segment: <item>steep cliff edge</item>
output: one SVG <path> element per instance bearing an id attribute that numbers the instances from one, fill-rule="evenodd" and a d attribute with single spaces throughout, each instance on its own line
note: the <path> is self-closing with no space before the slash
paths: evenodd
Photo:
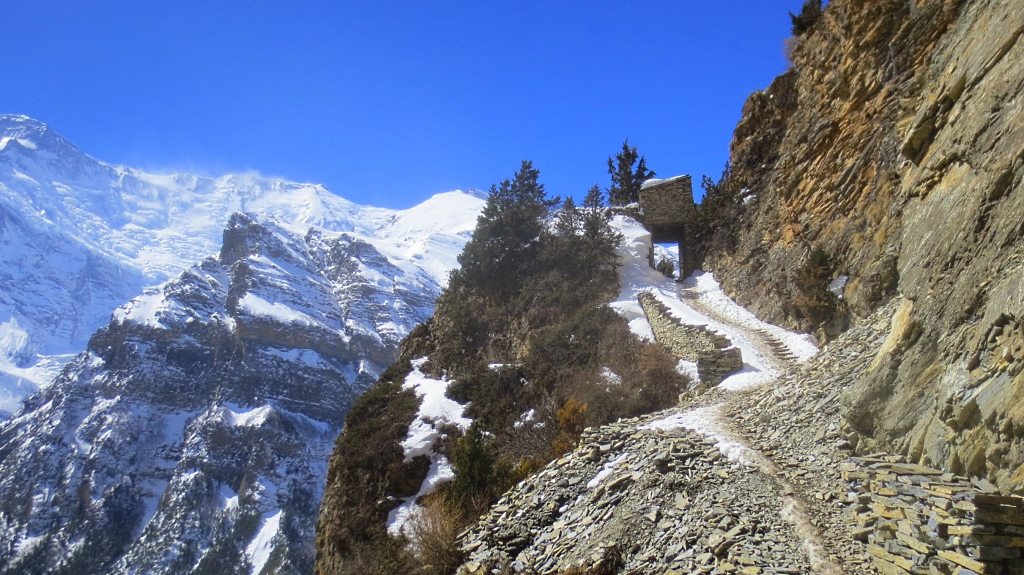
<path id="1" fill-rule="evenodd" d="M 1003 1 L 834 1 L 793 50 L 793 68 L 747 101 L 731 147 L 734 184 L 748 188 L 733 251 L 709 257 L 705 263 L 739 301 L 768 321 L 807 328 L 796 303 L 800 293 L 793 277 L 814 246 L 823 247 L 837 263 L 833 276 L 849 276 L 843 294 L 848 320 L 856 323 L 897 292 L 907 300 L 894 317 L 892 333 L 872 364 L 843 397 L 843 413 L 861 452 L 882 449 L 903 453 L 916 461 L 987 478 L 1006 490 L 1024 487 L 1024 412 L 1020 318 L 1024 310 L 1022 257 L 1024 222 L 1024 125 L 1021 121 L 1024 108 L 1024 5 Z M 843 326 L 835 322 L 824 327 L 833 338 Z"/>

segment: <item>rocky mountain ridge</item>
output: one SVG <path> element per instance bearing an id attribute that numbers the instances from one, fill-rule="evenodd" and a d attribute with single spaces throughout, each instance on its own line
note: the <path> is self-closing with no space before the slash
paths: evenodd
<path id="1" fill-rule="evenodd" d="M 461 192 L 442 193 L 409 210 L 392 210 L 354 204 L 318 186 L 245 173 L 214 178 L 187 174 L 154 174 L 93 159 L 43 123 L 24 116 L 0 115 L 0 322 L 0 412 L 13 413 L 27 394 L 48 384 L 75 354 L 84 350 L 91 334 L 108 323 L 113 309 L 222 249 L 223 231 L 233 213 L 251 213 L 272 218 L 289 232 L 301 235 L 313 227 L 332 232 L 343 232 L 374 247 L 378 256 L 385 258 L 406 290 L 436 296 L 474 224 L 483 200 Z M 373 262 L 366 262 L 366 274 L 373 275 Z"/>
<path id="2" fill-rule="evenodd" d="M 47 342 L 47 324 L 34 321 L 65 304 L 79 326 L 92 320 L 76 313 L 75 302 L 89 301 L 97 309 L 122 291 L 140 290 L 106 311 L 105 322 L 48 386 L 30 396 L 0 428 L 0 573 L 307 573 L 312 570 L 314 525 L 332 446 L 351 403 L 396 357 L 400 340 L 432 314 L 434 301 L 483 204 L 479 198 L 459 192 L 441 194 L 414 209 L 400 212 L 357 206 L 316 189 L 251 177 L 251 187 L 240 191 L 226 178 L 216 182 L 198 180 L 189 192 L 139 184 L 140 173 L 99 164 L 45 128 L 28 133 L 7 130 L 0 154 L 0 168 L 33 167 L 59 177 L 93 181 L 93 189 L 51 186 L 34 171 L 33 184 L 17 188 L 0 178 L 3 232 L 10 264 L 1 278 L 9 335 L 21 330 L 8 350 L 31 369 L 36 344 Z M 205 226 L 239 198 L 256 212 L 227 214 L 218 235 L 219 254 L 187 266 L 168 281 L 145 287 L 162 272 L 175 269 L 192 249 L 205 249 Z M 56 289 L 35 309 L 32 289 L 20 290 L 43 275 L 65 282 L 66 263 L 84 252 L 96 266 L 82 265 L 78 292 Z M 155 214 L 166 208 L 167 221 L 151 227 L 116 221 L 117 210 L 144 219 L 130 206 L 98 212 L 94 189 L 103 202 L 150 196 Z M 191 230 L 173 223 L 189 219 L 172 207 L 193 201 L 210 212 Z M 95 275 L 104 265 L 127 271 L 123 274 Z M 119 173 L 123 186 L 109 188 L 111 173 Z M 50 204 L 64 204 L 66 214 L 50 208 Z M 9 372 L 22 376 L 26 368 L 15 366 Z M 40 126 L 25 118 L 16 123 Z"/>

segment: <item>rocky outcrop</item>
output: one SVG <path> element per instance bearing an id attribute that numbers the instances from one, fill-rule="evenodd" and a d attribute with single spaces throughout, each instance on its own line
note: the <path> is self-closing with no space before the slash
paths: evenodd
<path id="1" fill-rule="evenodd" d="M 736 227 L 737 249 L 708 263 L 730 293 L 765 320 L 807 328 L 796 303 L 800 292 L 792 277 L 814 245 L 823 247 L 840 262 L 834 273 L 850 276 L 842 295 L 853 321 L 859 321 L 897 292 L 908 301 L 904 314 L 885 350 L 842 399 L 845 417 L 858 435 L 860 453 L 883 450 L 905 455 L 911 461 L 962 474 L 985 477 L 1004 490 L 1024 489 L 1024 386 L 1015 339 L 1002 333 L 1024 315 L 1024 134 L 1020 120 L 1024 107 L 1024 6 L 1000 0 L 949 1 L 945 0 L 834 0 L 792 51 L 793 68 L 747 102 L 732 144 L 733 176 L 750 189 L 742 218 Z"/>
<path id="2" fill-rule="evenodd" d="M 1019 559 L 1024 542 L 1024 498 L 1001 496 L 988 481 L 973 481 L 921 465 L 901 463 L 898 456 L 854 458 L 844 465 L 843 479 L 850 481 L 855 522 L 863 527 L 854 536 L 868 543 L 867 550 L 878 570 L 887 575 L 968 572 L 983 574 L 1020 573 L 1024 565 Z"/>
<path id="3" fill-rule="evenodd" d="M 645 313 L 657 341 L 668 348 L 677 357 L 697 364 L 701 383 L 710 386 L 716 385 L 729 375 L 738 372 L 743 367 L 742 352 L 725 337 L 709 330 L 703 325 L 686 325 L 671 314 L 666 306 L 660 302 L 649 292 L 639 294 L 638 299 Z"/>

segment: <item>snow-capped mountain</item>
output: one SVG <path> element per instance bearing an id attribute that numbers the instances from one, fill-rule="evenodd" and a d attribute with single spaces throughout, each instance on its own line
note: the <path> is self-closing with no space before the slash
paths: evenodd
<path id="1" fill-rule="evenodd" d="M 214 178 L 182 174 L 158 175 L 100 162 L 88 156 L 45 124 L 24 116 L 0 115 L 0 416 L 15 411 L 24 397 L 52 381 L 62 365 L 83 349 L 91 333 L 108 322 L 113 309 L 220 249 L 224 227 L 233 213 L 246 212 L 273 219 L 283 229 L 302 235 L 312 228 L 345 233 L 370 245 L 394 268 L 402 272 L 397 282 L 408 292 L 422 293 L 428 302 L 438 291 L 471 231 L 483 202 L 479 197 L 461 192 L 442 193 L 414 208 L 400 211 L 357 205 L 331 193 L 319 185 L 297 183 L 250 174 Z M 383 332 L 406 330 L 416 323 L 380 324 Z M 371 276 L 379 272 L 368 263 L 363 270 Z M 360 326 L 374 331 L 378 326 Z"/>
<path id="2" fill-rule="evenodd" d="M 24 374 L 58 373 L 0 426 L 0 573 L 190 573 L 298 574 L 312 572 L 314 523 L 326 478 L 326 462 L 350 404 L 396 356 L 401 338 L 432 313 L 434 300 L 472 230 L 483 200 L 460 192 L 443 193 L 410 210 L 395 211 L 354 205 L 317 187 L 252 176 L 213 179 L 188 176 L 155 176 L 95 161 L 36 121 L 10 116 L 0 118 L 0 258 L 0 317 L 7 384 L 22 378 L 22 388 L 8 389 L 9 399 L 28 390 Z"/>

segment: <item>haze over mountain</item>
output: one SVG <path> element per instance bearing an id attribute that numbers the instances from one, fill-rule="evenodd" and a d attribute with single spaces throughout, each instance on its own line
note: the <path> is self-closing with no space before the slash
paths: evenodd
<path id="1" fill-rule="evenodd" d="M 372 246 L 401 274 L 375 278 L 383 285 L 423 294 L 427 303 L 438 292 L 471 230 L 483 201 L 463 192 L 442 193 L 411 209 L 398 211 L 354 204 L 317 185 L 247 174 L 207 177 L 188 174 L 153 174 L 93 159 L 44 123 L 24 116 L 2 115 L 0 119 L 0 390 L 0 412 L 13 413 L 25 396 L 49 384 L 66 362 L 83 349 L 92 333 L 110 320 L 111 311 L 220 249 L 224 227 L 233 213 L 246 211 L 300 235 L 314 227 L 330 232 L 343 232 Z M 400 337 L 430 313 L 429 303 L 393 324 L 360 326 L 385 337 L 389 331 Z"/>

